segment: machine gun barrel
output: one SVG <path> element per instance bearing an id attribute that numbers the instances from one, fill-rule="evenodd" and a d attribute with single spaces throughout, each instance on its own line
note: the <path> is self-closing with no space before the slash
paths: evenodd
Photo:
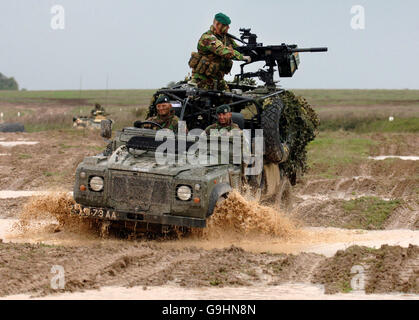
<path id="1" fill-rule="evenodd" d="M 327 52 L 328 50 L 328 48 L 326 47 L 317 47 L 313 48 L 300 48 L 290 49 L 291 52 Z"/>
<path id="2" fill-rule="evenodd" d="M 244 56 L 249 56 L 251 60 L 240 65 L 241 71 L 237 76 L 237 84 L 239 84 L 240 79 L 255 77 L 259 77 L 267 86 L 273 88 L 275 87 L 274 74 L 275 70 L 279 73 L 279 77 L 292 77 L 295 72 L 298 68 L 300 61 L 299 52 L 327 52 L 329 48 L 325 47 L 297 48 L 299 47 L 295 44 L 287 44 L 283 43 L 279 45 L 263 45 L 263 43 L 257 42 L 257 35 L 250 32 L 251 28 L 240 28 L 241 37 L 240 38 L 233 36 L 235 35 L 228 34 L 229 37 L 242 43 L 243 45 L 234 48 Z M 244 73 L 243 66 L 260 61 L 265 61 L 265 66 L 257 72 L 249 73 Z"/>

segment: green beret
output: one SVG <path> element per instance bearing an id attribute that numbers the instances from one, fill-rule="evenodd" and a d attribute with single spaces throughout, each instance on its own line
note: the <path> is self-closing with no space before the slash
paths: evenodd
<path id="1" fill-rule="evenodd" d="M 217 107 L 216 112 L 217 114 L 222 113 L 232 112 L 231 111 L 231 109 L 229 105 L 223 104 L 225 105 L 220 105 L 222 106 Z"/>
<path id="2" fill-rule="evenodd" d="M 162 103 L 170 103 L 170 101 L 169 97 L 163 94 L 161 94 L 156 101 L 155 105 Z"/>
<path id="3" fill-rule="evenodd" d="M 226 15 L 222 13 L 217 13 L 214 18 L 215 18 L 215 20 L 223 24 L 224 25 L 229 25 L 231 23 L 231 19 Z"/>

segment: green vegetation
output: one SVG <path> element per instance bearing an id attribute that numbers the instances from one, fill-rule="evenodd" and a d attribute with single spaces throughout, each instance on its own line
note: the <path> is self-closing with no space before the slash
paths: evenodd
<path id="1" fill-rule="evenodd" d="M 98 90 L 48 91 L 4 91 L 0 92 L 0 100 L 2 101 L 14 103 L 59 103 L 65 105 L 85 105 L 89 104 L 93 106 L 94 103 L 99 103 L 106 107 L 110 105 L 145 105 L 150 102 L 151 96 L 154 93 L 155 89 L 136 90 Z"/>
<path id="2" fill-rule="evenodd" d="M 72 148 L 76 148 L 80 146 L 76 146 L 70 145 L 60 144 L 60 146 L 59 144 L 60 148 L 67 149 Z"/>
<path id="3" fill-rule="evenodd" d="M 57 245 L 42 243 L 44 242 L 39 242 L 38 244 L 40 248 L 56 248 L 58 247 Z"/>
<path id="4" fill-rule="evenodd" d="M 0 90 L 0 101 L 12 104 L 7 106 L 0 106 L 0 110 L 4 115 L 4 120 L 12 122 L 21 121 L 28 132 L 63 129 L 71 128 L 73 116 L 88 116 L 95 102 L 103 105 L 114 121 L 114 128 L 117 130 L 125 126 L 130 125 L 137 119 L 144 119 L 154 89 L 140 90 L 94 90 L 52 91 L 32 91 Z M 419 132 L 419 90 L 319 90 L 291 90 L 296 94 L 305 97 L 319 115 L 320 121 L 319 131 L 333 131 L 342 130 L 360 133 L 375 132 Z M 62 113 L 39 112 L 38 106 L 62 108 Z M 394 121 L 389 121 L 390 116 L 394 116 Z M 19 105 L 18 111 L 13 105 Z M 20 117 L 16 116 L 19 110 Z"/>
<path id="5" fill-rule="evenodd" d="M 408 132 L 415 133 L 419 132 L 419 117 L 407 118 L 396 118 L 392 121 L 389 121 L 387 117 L 383 119 L 383 117 L 351 117 L 352 116 L 345 117 L 341 115 L 341 117 L 336 116 L 334 119 L 324 119 L 320 121 L 319 131 L 334 131 L 338 130 L 353 131 L 361 133 L 372 132 Z"/>
<path id="6" fill-rule="evenodd" d="M 327 89 L 294 89 L 296 90 L 290 89 L 295 93 L 304 97 L 309 101 L 309 103 L 315 106 L 321 106 L 336 105 L 343 106 L 388 105 L 419 105 L 419 90 L 372 90 L 350 89 L 333 90 Z"/>
<path id="7" fill-rule="evenodd" d="M 217 279 L 213 279 L 215 280 L 212 280 L 208 283 L 213 286 L 217 286 L 223 283 L 219 280 Z"/>
<path id="8" fill-rule="evenodd" d="M 362 197 L 360 198 L 342 202 L 342 207 L 348 215 L 352 215 L 354 217 L 349 225 L 345 226 L 348 228 L 363 229 L 382 229 L 384 223 L 392 212 L 401 204 L 401 200 L 390 200 L 386 201 L 376 197 Z"/>
<path id="9" fill-rule="evenodd" d="M 320 132 L 316 139 L 308 145 L 308 163 L 309 167 L 317 169 L 316 171 L 320 171 L 319 175 L 324 178 L 334 178 L 338 177 L 342 167 L 349 164 L 358 163 L 367 158 L 369 154 L 370 147 L 375 145 L 376 142 L 368 138 L 362 137 L 356 134 L 347 132 L 334 132 L 333 135 L 328 132 Z"/>
<path id="10" fill-rule="evenodd" d="M 45 173 L 44 171 L 44 174 L 46 177 L 59 176 L 63 174 L 60 172 L 52 172 L 46 171 Z"/>
<path id="11" fill-rule="evenodd" d="M 13 77 L 9 78 L 4 75 L 1 72 L 0 74 L 0 90 L 18 90 L 19 88 L 18 84 L 14 78 Z"/>
<path id="12" fill-rule="evenodd" d="M 30 159 L 33 157 L 29 154 L 19 154 L 19 159 Z"/>
<path id="13" fill-rule="evenodd" d="M 60 102 L 64 104 L 76 104 L 82 101 L 86 104 L 93 104 L 97 102 L 105 106 L 114 105 L 144 105 L 148 104 L 155 89 L 133 89 L 129 90 L 71 90 L 49 91 L 4 91 L 0 92 L 0 101 L 20 103 L 30 102 L 34 103 L 45 102 Z M 318 89 L 289 89 L 298 95 L 302 95 L 307 99 L 309 103 L 317 107 L 334 106 L 362 106 L 385 105 L 395 106 L 400 105 L 404 106 L 409 105 L 419 106 L 419 90 L 354 90 L 350 89 L 346 90 Z"/>
<path id="14" fill-rule="evenodd" d="M 350 284 L 349 281 L 341 281 L 339 285 L 340 289 L 341 292 L 344 293 L 349 293 L 354 289 L 352 289 Z"/>

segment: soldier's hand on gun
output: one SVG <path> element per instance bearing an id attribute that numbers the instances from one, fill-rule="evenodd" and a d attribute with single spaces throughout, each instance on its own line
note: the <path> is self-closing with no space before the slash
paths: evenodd
<path id="1" fill-rule="evenodd" d="M 248 63 L 252 62 L 251 61 L 251 57 L 249 56 L 243 56 L 243 60 L 247 62 Z"/>

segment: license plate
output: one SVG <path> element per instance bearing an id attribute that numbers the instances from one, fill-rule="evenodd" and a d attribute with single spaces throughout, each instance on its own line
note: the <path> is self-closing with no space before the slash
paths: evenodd
<path id="1" fill-rule="evenodd" d="M 118 213 L 114 211 L 101 208 L 94 208 L 84 207 L 78 204 L 75 204 L 73 208 L 74 213 L 77 214 L 82 217 L 89 217 L 105 219 L 116 220 L 118 219 Z"/>

